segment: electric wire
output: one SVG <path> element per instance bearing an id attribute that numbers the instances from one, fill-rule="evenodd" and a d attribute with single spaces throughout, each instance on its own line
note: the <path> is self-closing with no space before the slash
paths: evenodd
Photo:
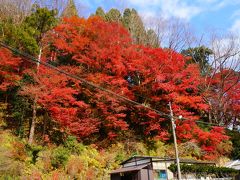
<path id="1" fill-rule="evenodd" d="M 144 107 L 146 109 L 153 111 L 162 116 L 170 117 L 170 115 L 162 112 L 158 110 L 152 108 L 148 106 L 146 106 L 140 103 L 130 99 L 124 96 L 118 94 L 108 89 L 104 88 L 89 81 L 78 76 L 71 74 L 64 70 L 60 69 L 57 67 L 48 63 L 40 61 L 40 60 L 34 57 L 33 56 L 18 50 L 18 49 L 15 48 L 8 45 L 7 45 L 1 41 L 0 40 L 0 45 L 10 50 L 15 53 L 16 53 L 28 59 L 32 62 L 38 63 L 52 69 L 69 77 L 80 81 L 84 83 L 100 90 L 108 93 L 117 97 L 118 98 L 126 101 L 133 104 Z"/>
<path id="2" fill-rule="evenodd" d="M 144 105 L 140 103 L 130 99 L 124 96 L 120 95 L 116 93 L 111 90 L 104 88 L 89 81 L 80 77 L 67 72 L 67 71 L 60 69 L 57 67 L 48 63 L 41 61 L 33 56 L 19 50 L 4 43 L 5 42 L 0 41 L 0 45 L 5 48 L 24 57 L 26 57 L 28 61 L 38 63 L 42 65 L 52 69 L 69 77 L 80 81 L 95 88 L 108 93 L 120 99 L 132 104 L 143 107 L 146 109 L 156 112 L 158 115 L 163 116 L 170 118 L 171 118 L 171 115 L 164 113 L 156 109 Z M 202 121 L 196 121 L 194 122 L 216 126 L 223 127 L 227 128 L 227 126 L 221 125 L 215 123 L 211 123 Z M 176 116 L 173 116 L 174 120 L 179 119 L 182 121 L 185 121 L 190 120 L 192 119 L 186 118 L 180 118 Z M 147 97 L 139 96 L 145 98 Z"/>

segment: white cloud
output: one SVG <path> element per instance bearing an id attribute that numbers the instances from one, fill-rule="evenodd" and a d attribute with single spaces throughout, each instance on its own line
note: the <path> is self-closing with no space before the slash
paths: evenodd
<path id="1" fill-rule="evenodd" d="M 193 17 L 201 12 L 202 10 L 201 8 L 195 5 L 187 5 L 189 4 L 182 2 L 184 1 L 176 0 L 167 1 L 163 0 L 160 0 L 163 5 L 161 8 L 163 15 L 163 16 L 167 17 L 171 16 L 176 17 L 182 19 L 189 20 Z"/>
<path id="2" fill-rule="evenodd" d="M 239 19 L 235 20 L 235 21 L 232 26 L 231 25 L 230 31 L 235 34 L 240 35 L 240 19 Z"/>
<path id="3" fill-rule="evenodd" d="M 145 10 L 140 10 L 139 12 L 142 17 L 142 18 L 146 19 L 150 17 L 151 19 L 151 17 L 155 17 L 159 14 L 155 13 L 157 12 Z"/>
<path id="4" fill-rule="evenodd" d="M 218 10 L 227 6 L 232 5 L 236 5 L 240 3 L 240 1 L 238 0 L 198 0 L 200 4 L 201 2 L 204 5 L 206 5 L 207 9 L 212 10 Z"/>
<path id="5" fill-rule="evenodd" d="M 218 10 L 226 6 L 240 3 L 240 0 L 196 0 L 192 1 L 188 0 L 128 0 L 127 2 L 130 7 L 136 7 L 142 16 L 146 17 L 147 16 L 155 16 L 155 17 L 160 15 L 167 18 L 170 17 L 174 17 L 182 19 L 189 21 L 190 20 L 201 13 L 208 11 L 213 11 Z"/>
<path id="6" fill-rule="evenodd" d="M 234 19 L 240 17 L 240 9 L 237 10 L 232 14 L 231 19 Z"/>
<path id="7" fill-rule="evenodd" d="M 145 17 L 148 16 L 159 16 L 161 13 L 161 16 L 168 17 L 176 17 L 182 19 L 188 20 L 192 18 L 194 16 L 201 12 L 201 9 L 197 6 L 193 5 L 189 5 L 185 2 L 181 0 L 134 0 L 129 0 L 128 2 L 130 6 L 133 6 L 138 8 L 141 15 Z"/>
<path id="8" fill-rule="evenodd" d="M 129 3 L 132 4 L 144 7 L 149 6 L 155 5 L 159 5 L 159 0 L 128 0 Z"/>

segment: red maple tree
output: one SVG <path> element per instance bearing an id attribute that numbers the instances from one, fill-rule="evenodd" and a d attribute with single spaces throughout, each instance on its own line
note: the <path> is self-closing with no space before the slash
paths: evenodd
<path id="1" fill-rule="evenodd" d="M 83 138 L 98 132 L 100 138 L 107 137 L 112 139 L 127 130 L 132 129 L 143 136 L 164 140 L 170 138 L 170 121 L 168 116 L 169 112 L 168 102 L 171 102 L 175 117 L 182 115 L 186 120 L 183 121 L 177 120 L 177 132 L 180 142 L 189 141 L 195 141 L 206 152 L 212 152 L 217 151 L 212 144 L 223 141 L 227 139 L 223 131 L 217 131 L 214 127 L 210 132 L 206 132 L 199 127 L 195 121 L 199 119 L 199 114 L 203 111 L 207 110 L 208 106 L 204 102 L 199 88 L 202 84 L 202 78 L 200 74 L 198 66 L 193 64 L 187 65 L 186 60 L 182 55 L 168 49 L 154 48 L 148 48 L 141 46 L 132 44 L 131 38 L 126 30 L 118 24 L 114 23 L 108 23 L 96 17 L 92 17 L 86 20 L 82 18 L 73 17 L 64 20 L 62 24 L 58 25 L 54 30 L 49 39 L 51 46 L 49 53 L 45 55 L 44 61 L 50 61 L 54 65 L 101 87 L 101 90 L 88 84 L 72 79 L 67 78 L 65 75 L 54 73 L 44 68 L 39 69 L 37 91 L 38 103 L 50 112 L 52 118 L 80 138 Z M 134 104 L 121 100 L 112 94 L 104 91 L 106 89 L 137 102 L 139 105 Z M 156 108 L 160 114 L 142 106 Z M 212 141 L 211 145 L 207 144 Z"/>
<path id="2" fill-rule="evenodd" d="M 56 27 L 54 31 L 53 49 L 57 54 L 56 62 L 60 65 L 73 65 L 78 67 L 81 71 L 78 75 L 100 86 L 111 90 L 121 95 L 129 98 L 147 106 L 156 107 L 164 113 L 168 113 L 168 109 L 167 105 L 170 100 L 173 104 L 173 108 L 175 113 L 194 120 L 198 119 L 197 113 L 193 113 L 193 111 L 200 111 L 207 108 L 199 94 L 198 87 L 201 83 L 201 79 L 197 65 L 190 65 L 186 67 L 186 62 L 183 56 L 170 50 L 147 48 L 140 46 L 133 45 L 127 31 L 122 27 L 115 23 L 107 23 L 96 17 L 93 17 L 86 20 L 81 18 L 74 17 L 66 20 L 62 24 Z M 91 93 L 89 90 L 79 91 L 79 94 L 84 94 L 95 110 L 95 114 L 97 118 L 101 119 L 101 127 L 112 136 L 116 135 L 113 131 L 127 130 L 131 123 L 134 127 L 137 123 L 142 127 L 145 133 L 149 135 L 152 134 L 156 137 L 163 138 L 167 138 L 167 129 L 163 129 L 161 126 L 166 119 L 158 115 L 153 112 L 144 110 L 145 112 L 139 114 L 135 113 L 135 108 L 120 101 L 114 97 L 101 91 L 95 89 Z"/>
<path id="3" fill-rule="evenodd" d="M 6 90 L 8 86 L 15 84 L 20 78 L 20 70 L 21 58 L 17 57 L 16 57 L 8 50 L 4 48 L 0 48 L 0 90 Z"/>

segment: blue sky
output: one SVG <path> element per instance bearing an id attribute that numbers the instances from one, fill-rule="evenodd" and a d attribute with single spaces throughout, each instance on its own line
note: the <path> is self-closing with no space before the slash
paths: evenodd
<path id="1" fill-rule="evenodd" d="M 77 6 L 82 6 L 80 14 L 82 14 L 86 17 L 95 12 L 96 8 L 100 6 L 106 11 L 112 8 L 117 8 L 122 10 L 128 7 L 131 8 L 135 8 L 139 12 L 141 16 L 145 17 L 157 17 L 162 16 L 166 18 L 179 18 L 189 23 L 192 28 L 199 34 L 203 34 L 210 30 L 220 30 L 224 32 L 229 32 L 240 33 L 240 0 L 76 0 Z"/>

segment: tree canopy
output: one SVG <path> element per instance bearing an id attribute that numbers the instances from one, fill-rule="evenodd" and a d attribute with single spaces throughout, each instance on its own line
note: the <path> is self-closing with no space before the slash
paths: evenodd
<path id="1" fill-rule="evenodd" d="M 56 11 L 34 6 L 31 13 L 23 20 L 21 24 L 13 25 L 9 23 L 4 24 L 4 42 L 38 58 L 42 63 L 48 63 L 52 66 L 86 80 L 83 82 L 69 77 L 62 73 L 57 72 L 38 63 L 37 67 L 26 58 L 1 48 L 0 54 L 1 58 L 0 65 L 1 94 L 3 94 L 12 106 L 13 117 L 20 121 L 16 125 L 18 130 L 32 127 L 32 122 L 36 123 L 36 131 L 54 139 L 56 132 L 60 133 L 64 132 L 76 136 L 78 140 L 90 144 L 107 140 L 112 143 L 125 138 L 129 132 L 145 142 L 159 140 L 169 143 L 172 137 L 170 125 L 168 103 L 171 102 L 177 126 L 176 130 L 179 143 L 190 142 L 200 149 L 197 158 L 208 159 L 215 159 L 224 154 L 232 147 L 223 127 L 201 127 L 198 122 L 221 124 L 229 125 L 239 117 L 239 86 L 239 73 L 231 69 L 224 68 L 219 71 L 211 67 L 209 73 L 203 73 L 209 66 L 209 56 L 213 53 L 209 48 L 202 46 L 185 50 L 181 54 L 169 48 L 156 48 L 159 41 L 151 41 L 151 46 L 141 40 L 146 35 L 154 37 L 156 34 L 152 29 L 146 30 L 140 17 L 135 10 L 126 9 L 123 15 L 115 8 L 106 13 L 100 8 L 97 11 L 98 16 L 92 16 L 86 19 L 75 16 L 69 18 L 65 17 L 60 22 L 56 17 Z M 177 119 L 179 115 L 184 116 L 184 120 Z M 19 111 L 22 116 L 17 113 L 22 106 L 24 110 Z M 31 127 L 26 127 L 27 122 Z M 132 23 L 132 18 L 136 18 Z M 132 24 L 136 21 L 136 26 Z M 142 31 L 145 35 L 140 35 Z"/>

